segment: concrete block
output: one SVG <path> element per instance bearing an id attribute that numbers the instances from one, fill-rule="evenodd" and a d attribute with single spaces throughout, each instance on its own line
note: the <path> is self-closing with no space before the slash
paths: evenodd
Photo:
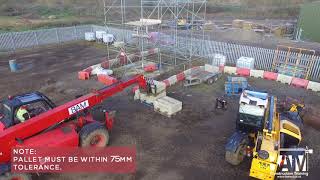
<path id="1" fill-rule="evenodd" d="M 259 78 L 263 78 L 264 72 L 263 70 L 250 70 L 250 76 L 252 77 Z"/>
<path id="2" fill-rule="evenodd" d="M 224 73 L 231 74 L 236 74 L 237 70 L 237 68 L 236 67 L 226 66 L 224 68 Z"/>
<path id="3" fill-rule="evenodd" d="M 292 81 L 293 77 L 281 74 L 278 74 L 277 81 L 282 83 L 290 85 Z"/>
<path id="4" fill-rule="evenodd" d="M 307 87 L 307 89 L 317 92 L 319 92 L 320 90 L 320 83 L 311 81 L 309 81 L 309 83 Z"/>
<path id="5" fill-rule="evenodd" d="M 134 91 L 134 100 L 140 100 L 140 90 L 138 89 Z"/>
<path id="6" fill-rule="evenodd" d="M 152 94 L 141 93 L 140 91 L 140 96 L 139 98 L 141 102 L 145 102 L 145 103 L 153 105 L 156 100 L 165 96 L 166 96 L 166 91 L 163 91 L 163 92 L 156 95 Z"/>
<path id="7" fill-rule="evenodd" d="M 166 84 L 164 82 L 160 81 L 153 80 L 153 84 L 157 87 L 155 88 L 153 85 L 152 92 L 154 94 L 158 94 L 166 90 Z"/>
<path id="8" fill-rule="evenodd" d="M 182 102 L 167 96 L 164 96 L 164 97 L 157 99 L 154 103 L 154 109 L 155 111 L 160 113 L 166 116 L 170 117 L 178 112 L 182 110 Z"/>

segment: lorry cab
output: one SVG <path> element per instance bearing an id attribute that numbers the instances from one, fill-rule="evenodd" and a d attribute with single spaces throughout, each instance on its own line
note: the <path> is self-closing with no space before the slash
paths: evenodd
<path id="1" fill-rule="evenodd" d="M 19 108 L 23 106 L 27 107 L 27 112 L 28 110 L 27 117 L 28 117 L 26 120 L 56 107 L 54 103 L 48 98 L 46 96 L 39 92 L 31 92 L 33 93 L 22 94 L 24 95 L 10 96 L 5 99 L 0 101 L 0 132 L 10 127 L 20 123 L 20 122 L 17 117 L 17 112 Z"/>
<path id="2" fill-rule="evenodd" d="M 265 93 L 246 90 L 241 94 L 240 100 L 239 111 L 236 123 L 236 126 L 237 130 L 242 132 L 249 133 L 255 133 L 259 131 L 262 131 L 264 124 L 266 111 L 268 104 L 268 95 L 269 94 Z"/>

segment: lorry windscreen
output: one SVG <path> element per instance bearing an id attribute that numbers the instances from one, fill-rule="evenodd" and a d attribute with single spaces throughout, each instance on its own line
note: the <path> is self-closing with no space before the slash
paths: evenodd
<path id="1" fill-rule="evenodd" d="M 254 126 L 260 127 L 262 125 L 263 121 L 263 116 L 256 116 L 243 113 L 240 113 L 239 118 L 240 118 L 240 122 L 243 123 Z"/>
<path id="2" fill-rule="evenodd" d="M 10 118 L 11 110 L 9 106 L 8 105 L 1 102 L 0 103 L 0 119 L 8 119 Z"/>

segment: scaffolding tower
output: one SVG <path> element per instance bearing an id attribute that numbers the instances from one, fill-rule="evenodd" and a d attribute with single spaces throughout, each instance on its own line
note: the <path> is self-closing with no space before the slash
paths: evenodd
<path id="1" fill-rule="evenodd" d="M 206 16 L 207 0 L 141 0 L 137 1 L 133 0 L 104 0 L 104 23 L 107 31 L 113 28 L 121 29 L 120 36 L 117 37 L 117 41 L 121 41 L 125 42 L 125 46 L 120 50 L 128 52 L 131 51 L 135 52 L 138 51 L 143 52 L 148 50 L 157 48 L 159 52 L 157 56 L 150 59 L 146 57 L 141 57 L 142 62 L 147 61 L 152 61 L 160 64 L 160 68 L 163 65 L 171 65 L 175 66 L 183 64 L 187 64 L 191 65 L 191 62 L 198 59 L 203 59 L 200 55 L 204 45 L 200 43 L 196 46 L 193 44 L 199 42 L 199 40 L 205 40 L 205 32 L 203 27 L 206 21 Z"/>

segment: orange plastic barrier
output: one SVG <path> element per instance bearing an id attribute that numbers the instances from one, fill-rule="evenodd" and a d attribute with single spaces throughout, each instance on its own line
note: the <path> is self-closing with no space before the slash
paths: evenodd
<path id="1" fill-rule="evenodd" d="M 90 66 L 89 68 L 87 68 L 82 71 L 78 72 L 78 78 L 81 80 L 89 80 L 90 78 L 90 76 L 92 69 Z"/>
<path id="2" fill-rule="evenodd" d="M 293 86 L 307 89 L 309 82 L 308 80 L 304 79 L 297 78 L 293 78 L 291 84 Z"/>
<path id="3" fill-rule="evenodd" d="M 98 75 L 98 81 L 106 85 L 111 85 L 117 82 L 117 79 L 113 77 L 106 75 Z"/>
<path id="4" fill-rule="evenodd" d="M 90 78 L 90 73 L 84 71 L 80 71 L 79 73 L 78 71 L 78 79 L 83 80 L 89 80 Z"/>
<path id="5" fill-rule="evenodd" d="M 236 73 L 241 76 L 250 76 L 250 69 L 244 68 L 237 68 L 237 69 Z"/>
<path id="6" fill-rule="evenodd" d="M 275 80 L 276 81 L 278 77 L 278 73 L 271 72 L 265 71 L 263 75 L 263 78 L 269 80 Z"/>
<path id="7" fill-rule="evenodd" d="M 185 75 L 184 72 L 180 72 L 182 73 L 177 74 L 177 80 L 179 81 L 183 81 L 185 79 Z"/>

